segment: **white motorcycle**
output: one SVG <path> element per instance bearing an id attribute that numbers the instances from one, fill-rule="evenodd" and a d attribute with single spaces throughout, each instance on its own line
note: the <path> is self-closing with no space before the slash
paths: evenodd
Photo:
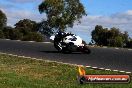
<path id="1" fill-rule="evenodd" d="M 63 53 L 67 53 L 78 52 L 89 53 L 87 54 L 91 53 L 91 51 L 88 47 L 88 46 L 85 45 L 87 44 L 84 44 L 82 39 L 80 37 L 70 33 L 58 32 L 55 36 L 51 36 L 50 39 L 54 40 L 54 47 L 59 51 Z"/>

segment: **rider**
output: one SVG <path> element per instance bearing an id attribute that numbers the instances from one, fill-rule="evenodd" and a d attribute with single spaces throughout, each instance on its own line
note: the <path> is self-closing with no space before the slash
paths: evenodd
<path id="1" fill-rule="evenodd" d="M 73 35 L 71 33 L 67 32 L 65 32 L 59 31 L 55 37 L 57 38 L 57 41 L 63 41 L 63 38 L 69 35 Z"/>

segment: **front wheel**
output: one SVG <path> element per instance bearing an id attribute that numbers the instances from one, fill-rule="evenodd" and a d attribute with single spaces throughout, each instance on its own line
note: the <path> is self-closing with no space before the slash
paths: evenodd
<path id="1" fill-rule="evenodd" d="M 57 42 L 54 42 L 54 47 L 59 51 L 63 50 L 62 49 L 61 43 Z"/>

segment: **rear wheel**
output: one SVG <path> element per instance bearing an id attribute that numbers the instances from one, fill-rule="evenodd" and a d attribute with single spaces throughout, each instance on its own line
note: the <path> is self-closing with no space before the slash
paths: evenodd
<path id="1" fill-rule="evenodd" d="M 69 50 L 68 51 L 67 47 L 63 47 L 61 51 L 62 53 L 67 54 L 69 54 L 73 52 Z"/>
<path id="2" fill-rule="evenodd" d="M 91 53 L 91 50 L 86 46 L 83 47 L 83 52 L 89 54 Z"/>

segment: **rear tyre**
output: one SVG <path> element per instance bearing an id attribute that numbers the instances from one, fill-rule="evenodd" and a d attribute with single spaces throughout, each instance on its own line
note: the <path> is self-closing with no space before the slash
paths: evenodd
<path id="1" fill-rule="evenodd" d="M 63 47 L 61 51 L 62 53 L 67 54 L 69 54 L 73 52 L 69 50 L 68 51 L 67 47 Z"/>
<path id="2" fill-rule="evenodd" d="M 90 54 L 91 52 L 91 50 L 86 46 L 84 46 L 84 51 L 83 52 L 87 54 Z"/>

